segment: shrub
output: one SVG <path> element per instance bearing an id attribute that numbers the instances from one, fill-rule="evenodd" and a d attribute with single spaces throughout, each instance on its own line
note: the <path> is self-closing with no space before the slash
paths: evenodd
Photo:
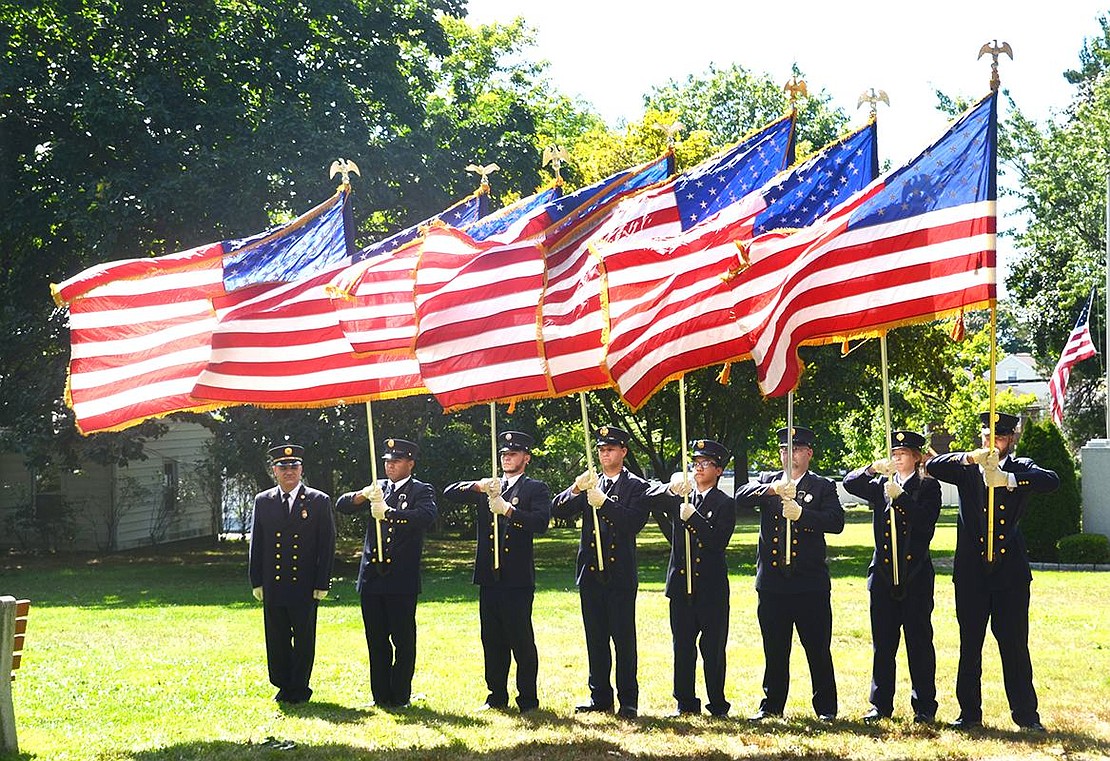
<path id="1" fill-rule="evenodd" d="M 1050 419 L 1042 422 L 1028 424 L 1020 437 L 1016 455 L 1031 458 L 1041 467 L 1055 471 L 1060 479 L 1060 487 L 1052 493 L 1035 493 L 1030 496 L 1028 510 L 1021 523 L 1022 531 L 1026 538 L 1030 559 L 1051 562 L 1057 561 L 1057 542 L 1059 538 L 1080 532 L 1081 499 L 1076 476 L 1074 461 L 1058 428 Z"/>
<path id="2" fill-rule="evenodd" d="M 1057 544 L 1059 562 L 1073 564 L 1094 564 L 1110 562 L 1110 539 L 1100 534 L 1074 534 L 1060 538 Z"/>

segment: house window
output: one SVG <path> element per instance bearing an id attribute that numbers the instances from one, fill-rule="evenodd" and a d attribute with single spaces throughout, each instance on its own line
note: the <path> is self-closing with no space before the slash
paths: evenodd
<path id="1" fill-rule="evenodd" d="M 1017 369 L 1007 369 L 1007 382 L 1017 382 Z"/>
<path id="2" fill-rule="evenodd" d="M 175 513 L 177 508 L 179 486 L 178 463 L 175 461 L 168 461 L 164 463 L 163 484 L 163 506 L 164 514 L 171 515 Z"/>

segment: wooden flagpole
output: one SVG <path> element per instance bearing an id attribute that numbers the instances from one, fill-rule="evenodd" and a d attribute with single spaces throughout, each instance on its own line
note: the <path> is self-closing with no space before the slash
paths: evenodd
<path id="1" fill-rule="evenodd" d="M 686 400 L 684 376 L 679 376 L 681 447 L 681 456 L 682 472 L 685 476 L 688 472 L 689 465 L 687 435 Z M 693 587 L 692 581 L 691 546 L 690 533 L 683 522 L 685 558 L 685 569 L 687 597 L 688 601 L 692 600 Z M 688 492 L 683 498 L 683 506 L 688 505 Z"/>
<path id="2" fill-rule="evenodd" d="M 497 479 L 499 464 L 497 440 L 496 403 L 490 402 L 491 460 L 491 466 L 492 478 Z M 500 567 L 499 552 L 499 525 L 497 513 L 492 513 L 493 543 L 493 569 L 498 572 Z"/>
<path id="3" fill-rule="evenodd" d="M 590 432 L 585 392 L 580 392 L 581 413 L 587 465 L 588 470 L 593 471 L 592 449 L 590 442 Z M 602 546 L 597 508 L 589 504 L 587 496 L 587 501 L 592 517 L 596 553 L 599 573 L 605 570 L 604 553 Z"/>
<path id="4" fill-rule="evenodd" d="M 378 480 L 374 427 L 373 422 L 371 401 L 365 402 L 368 431 L 370 466 L 372 479 L 371 482 L 376 485 Z M 376 552 L 379 565 L 384 562 L 382 532 L 380 519 L 374 518 L 375 526 Z"/>
<path id="5" fill-rule="evenodd" d="M 886 333 L 884 332 L 880 337 L 882 385 L 885 426 L 885 436 L 887 457 L 889 461 L 892 456 L 891 442 L 892 434 L 891 411 L 889 389 L 888 359 Z M 890 528 L 890 532 L 892 568 L 892 580 L 895 587 L 900 586 L 899 553 L 896 518 L 896 513 L 892 499 L 886 497 L 888 517 Z M 887 479 L 893 479 L 893 473 Z"/>

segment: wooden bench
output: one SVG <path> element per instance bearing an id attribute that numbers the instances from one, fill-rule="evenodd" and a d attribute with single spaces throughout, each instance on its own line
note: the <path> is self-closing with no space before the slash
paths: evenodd
<path id="1" fill-rule="evenodd" d="M 16 672 L 20 667 L 26 632 L 30 600 L 16 600 L 15 624 L 13 646 L 11 680 L 14 681 L 16 676 Z"/>
<path id="2" fill-rule="evenodd" d="M 6 664 L 10 658 L 11 665 L 10 680 L 4 680 L 0 676 L 0 752 L 13 754 L 18 753 L 18 747 L 11 687 L 22 660 L 30 602 L 29 600 L 18 600 L 10 596 L 0 596 L 0 667 Z"/>

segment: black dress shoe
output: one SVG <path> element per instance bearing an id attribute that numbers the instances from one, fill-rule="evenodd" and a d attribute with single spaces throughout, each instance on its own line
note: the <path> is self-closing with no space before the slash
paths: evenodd
<path id="1" fill-rule="evenodd" d="M 764 710 L 760 710 L 748 718 L 748 722 L 757 723 L 770 719 L 780 719 L 784 716 L 782 714 Z"/>
<path id="2" fill-rule="evenodd" d="M 602 705 L 591 702 L 580 704 L 575 706 L 575 713 L 608 712 L 612 712 L 612 705 Z"/>
<path id="3" fill-rule="evenodd" d="M 673 711 L 666 715 L 670 718 L 674 718 L 688 716 L 696 716 L 701 714 L 700 709 L 681 709 L 681 708 Z"/>
<path id="4" fill-rule="evenodd" d="M 818 714 L 817 717 L 818 721 L 825 723 L 833 723 L 836 719 L 836 714 Z"/>
<path id="5" fill-rule="evenodd" d="M 876 708 L 872 708 L 861 718 L 864 723 L 874 723 L 891 717 L 891 714 L 881 712 Z"/>
<path id="6" fill-rule="evenodd" d="M 636 719 L 638 716 L 638 711 L 637 707 L 623 706 L 617 711 L 617 716 L 624 719 Z"/>
<path id="7" fill-rule="evenodd" d="M 950 728 L 961 731 L 977 730 L 983 727 L 981 720 L 976 720 L 959 717 L 948 725 Z"/>
<path id="8" fill-rule="evenodd" d="M 1019 724 L 1021 731 L 1032 733 L 1047 733 L 1047 730 L 1043 724 L 1039 721 L 1035 721 L 1028 724 Z"/>
<path id="9" fill-rule="evenodd" d="M 913 719 L 913 723 L 918 724 L 931 724 L 935 722 L 935 716 L 919 712 L 914 715 Z"/>
<path id="10" fill-rule="evenodd" d="M 503 703 L 493 703 L 487 702 L 475 709 L 479 712 L 494 710 L 497 711 L 503 711 L 507 709 L 507 704 Z"/>

